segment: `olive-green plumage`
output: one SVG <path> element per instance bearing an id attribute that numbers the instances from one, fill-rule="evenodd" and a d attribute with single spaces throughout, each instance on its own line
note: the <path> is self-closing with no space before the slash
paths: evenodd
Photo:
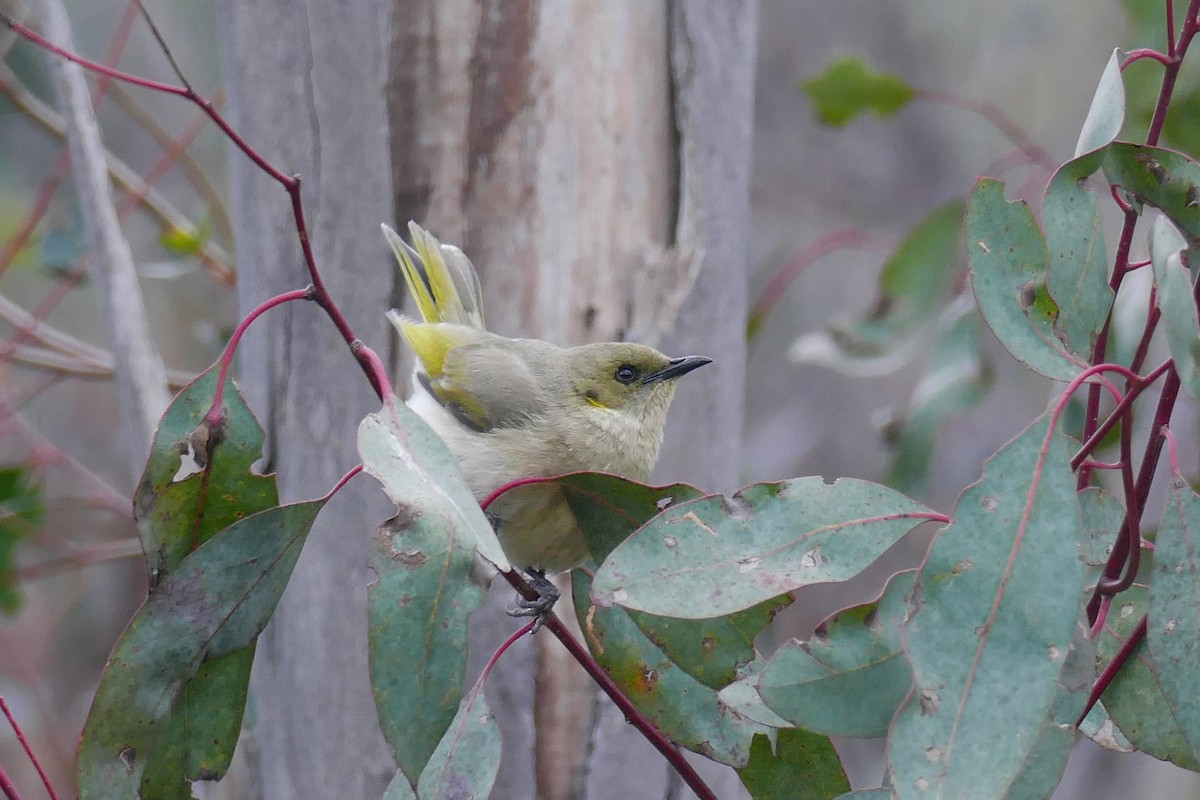
<path id="1" fill-rule="evenodd" d="M 469 259 L 457 248 L 442 244 L 415 223 L 408 225 L 415 246 L 411 247 L 386 225 L 382 227 L 423 320 L 419 322 L 391 310 L 389 318 L 418 357 L 410 406 L 433 427 L 457 459 L 470 489 L 480 501 L 505 484 L 527 477 L 547 477 L 578 471 L 601 471 L 646 481 L 656 462 L 677 377 L 710 361 L 700 356 L 672 359 L 645 345 L 619 342 L 564 348 L 539 340 L 506 338 L 485 330 L 479 280 Z M 588 552 L 568 507 L 558 491 L 549 486 L 542 490 L 523 489 L 528 501 L 499 521 L 497 532 L 507 557 L 519 568 L 534 567 L 553 572 L 565 571 L 587 560 Z"/>

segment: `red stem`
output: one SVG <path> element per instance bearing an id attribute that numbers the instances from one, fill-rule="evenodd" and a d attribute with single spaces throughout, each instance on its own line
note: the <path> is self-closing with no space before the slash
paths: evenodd
<path id="1" fill-rule="evenodd" d="M 959 108 L 973 113 L 984 118 L 1000 131 L 1009 141 L 1027 155 L 1030 161 L 1050 169 L 1054 169 L 1054 164 L 1048 153 L 1028 136 L 1022 128 L 1011 120 L 995 105 L 978 101 L 945 91 L 923 89 L 918 91 L 918 96 L 927 101 Z"/>
<path id="2" fill-rule="evenodd" d="M 817 260 L 840 249 L 865 245 L 870 239 L 870 233 L 856 228 L 840 228 L 823 235 L 810 245 L 792 256 L 784 263 L 761 290 L 752 306 L 748 319 L 748 330 L 753 334 L 778 302 L 791 283 L 810 265 Z"/>
<path id="3" fill-rule="evenodd" d="M 58 796 L 48 776 L 34 753 L 25 735 L 4 699 L 0 694 L 0 709 L 7 718 L 16 736 L 36 770 L 51 800 L 58 800 Z M 9 797 L 15 800 L 20 797 L 15 788 L 11 783 L 1 784 Z M 7 776 L 2 775 L 2 768 L 0 768 L 0 777 L 7 781 Z"/>
<path id="4" fill-rule="evenodd" d="M 21 800 L 21 796 L 13 783 L 4 770 L 2 764 L 0 764 L 0 789 L 8 800 Z"/>
<path id="5" fill-rule="evenodd" d="M 1147 616 L 1144 615 L 1134 630 L 1094 683 L 1087 702 L 1082 712 L 1074 725 L 1078 727 L 1100 698 L 1121 668 L 1126 663 L 1133 652 L 1145 636 L 1147 628 Z"/>
<path id="6" fill-rule="evenodd" d="M 268 310 L 288 302 L 312 299 L 312 287 L 283 293 L 267 300 L 251 311 L 239 324 L 231 336 L 222 354 L 213 402 L 204 419 L 211 426 L 219 425 L 223 414 L 222 410 L 223 393 L 228 371 L 240 340 L 251 323 Z"/>

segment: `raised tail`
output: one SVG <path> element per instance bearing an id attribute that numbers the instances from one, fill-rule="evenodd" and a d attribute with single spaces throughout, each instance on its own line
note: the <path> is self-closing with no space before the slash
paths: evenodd
<path id="1" fill-rule="evenodd" d="M 481 288 L 477 273 L 468 257 L 457 247 L 440 243 L 432 234 L 410 221 L 408 226 L 415 250 L 385 223 L 381 226 L 421 315 L 425 323 L 449 323 L 485 329 Z"/>

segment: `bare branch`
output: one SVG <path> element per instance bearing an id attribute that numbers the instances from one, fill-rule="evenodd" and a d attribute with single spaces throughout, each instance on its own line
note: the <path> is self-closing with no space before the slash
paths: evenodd
<path id="1" fill-rule="evenodd" d="M 0 61 L 0 90 L 22 111 L 32 120 L 59 139 L 66 138 L 65 123 L 61 115 L 42 101 L 28 89 L 8 66 Z M 160 192 L 152 188 L 141 193 L 141 204 L 165 229 L 191 230 L 195 227 L 191 220 L 179 210 Z M 206 242 L 201 249 L 200 255 L 208 271 L 218 280 L 227 285 L 233 284 L 232 257 L 215 243 Z M 123 190 L 132 194 L 138 193 L 144 183 L 137 171 L 106 149 L 104 154 L 111 179 Z M 145 118 L 134 115 L 129 105 L 110 87 L 118 103 L 142 125 L 146 126 Z M 155 131 L 147 126 L 147 131 L 157 138 Z M 219 217 L 214 212 L 214 221 Z"/>
<path id="2" fill-rule="evenodd" d="M 91 245 L 94 270 L 114 351 L 118 387 L 123 415 L 131 442 L 130 464 L 133 475 L 139 474 L 160 418 L 168 403 L 165 370 L 158 353 L 154 350 L 130 247 L 119 226 L 103 148 L 82 67 L 53 56 L 51 66 L 64 116 L 78 193 Z M 43 7 L 47 37 L 67 49 L 74 50 L 67 14 L 61 0 L 44 0 Z"/>

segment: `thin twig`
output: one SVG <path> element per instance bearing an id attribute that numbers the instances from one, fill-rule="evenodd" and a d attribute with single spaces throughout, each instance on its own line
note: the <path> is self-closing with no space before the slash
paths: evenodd
<path id="1" fill-rule="evenodd" d="M 66 139 L 65 124 L 61 115 L 34 95 L 7 66 L 0 62 L 0 90 L 27 116 L 57 138 Z M 195 227 L 191 220 L 159 191 L 151 189 L 141 197 L 141 206 L 156 219 L 164 230 L 189 230 Z M 218 244 L 205 241 L 198 254 L 205 267 L 214 278 L 225 285 L 232 285 L 234 278 L 231 256 Z M 143 181 L 141 175 L 114 154 L 106 150 L 105 159 L 109 174 L 114 183 L 129 194 L 136 194 Z M 65 164 L 61 172 L 65 173 Z M 24 244 L 20 241 L 18 247 Z"/>
<path id="2" fill-rule="evenodd" d="M 139 473 L 159 421 L 169 402 L 164 365 L 152 342 L 132 254 L 119 225 L 100 136 L 82 67 L 56 58 L 50 58 L 57 91 L 63 109 L 77 187 L 96 268 L 94 274 L 107 315 L 106 320 L 114 350 L 121 409 L 132 446 L 129 456 L 132 474 Z M 68 51 L 74 49 L 68 16 L 61 0 L 44 0 L 44 21 L 49 39 Z"/>
<path id="3" fill-rule="evenodd" d="M 190 153 L 184 151 L 179 154 L 178 164 L 204 202 L 216 236 L 222 241 L 229 243 L 235 242 L 232 224 L 224 200 L 211 181 L 205 168 L 200 165 Z M 122 84 L 115 84 L 110 87 L 109 93 L 115 103 L 165 150 L 170 149 L 174 139 Z M 213 91 L 213 104 L 219 108 L 224 104 L 224 92 L 219 88 Z"/>
<path id="4" fill-rule="evenodd" d="M 22 746 L 41 779 L 46 790 L 52 800 L 58 800 L 58 796 L 48 776 L 34 753 L 20 726 L 13 715 L 2 695 L 0 695 L 0 709 L 8 720 Z M 14 793 L 9 797 L 18 797 Z"/>

